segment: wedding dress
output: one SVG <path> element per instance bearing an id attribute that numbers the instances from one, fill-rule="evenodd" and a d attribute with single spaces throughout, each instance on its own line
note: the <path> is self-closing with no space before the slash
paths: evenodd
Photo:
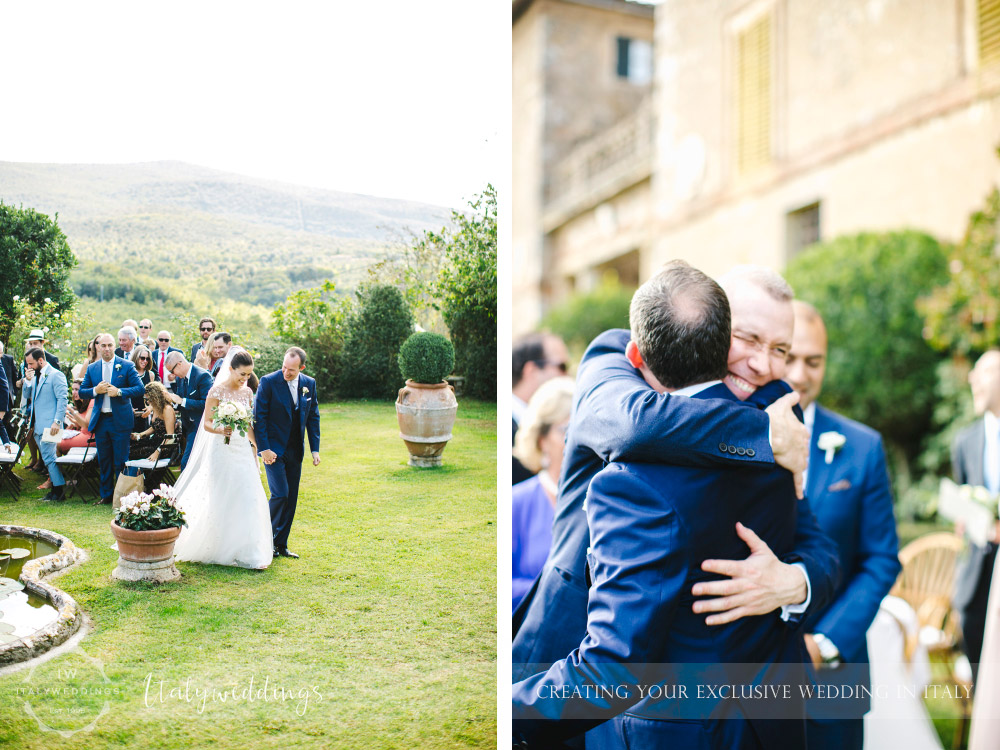
<path id="1" fill-rule="evenodd" d="M 234 431 L 227 446 L 224 441 L 224 436 L 207 431 L 200 424 L 188 463 L 175 486 L 178 504 L 185 512 L 187 526 L 182 529 L 173 549 L 177 560 L 209 563 L 259 569 L 266 568 L 272 561 L 272 532 L 269 508 L 256 460 L 247 438 Z M 225 387 L 231 372 L 229 362 L 238 347 L 232 347 L 223 364 L 208 395 L 223 403 L 229 401 L 251 408 L 253 395 L 247 386 L 235 391 Z"/>

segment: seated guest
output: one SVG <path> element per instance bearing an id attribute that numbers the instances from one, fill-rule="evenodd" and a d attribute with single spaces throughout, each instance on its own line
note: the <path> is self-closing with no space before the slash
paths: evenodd
<path id="1" fill-rule="evenodd" d="M 560 377 L 548 381 L 541 385 L 530 399 L 515 440 L 514 454 L 526 468 L 535 473 L 530 479 L 514 485 L 512 493 L 513 564 L 512 605 L 516 607 L 546 562 L 551 543 L 551 530 L 563 457 L 564 437 L 569 421 L 573 397 L 573 379 Z"/>
<path id="2" fill-rule="evenodd" d="M 156 372 L 152 367 L 152 356 L 150 351 L 145 345 L 139 345 L 134 350 L 132 360 L 140 380 L 144 387 L 150 383 L 157 380 Z M 147 419 L 148 415 L 148 410 L 145 405 L 145 396 L 143 392 L 131 398 L 135 418 L 134 431 L 144 431 L 148 425 Z"/>
<path id="3" fill-rule="evenodd" d="M 142 432 L 136 432 L 131 435 L 132 445 L 129 452 L 130 459 L 137 459 L 148 458 L 154 461 L 159 458 L 159 447 L 165 436 L 173 434 L 178 426 L 174 409 L 169 403 L 166 389 L 161 382 L 152 382 L 145 386 L 145 398 L 151 410 L 151 425 Z"/>
<path id="4" fill-rule="evenodd" d="M 190 362 L 195 363 L 199 352 L 206 346 L 209 338 L 215 333 L 217 325 L 215 320 L 210 317 L 204 317 L 199 322 L 199 331 L 201 340 L 194 344 L 191 351 Z"/>
<path id="5" fill-rule="evenodd" d="M 118 340 L 119 346 L 115 351 L 116 356 L 131 360 L 133 351 L 137 343 L 137 335 L 136 330 L 130 326 L 125 326 L 118 331 Z"/>
<path id="6" fill-rule="evenodd" d="M 93 434 L 88 430 L 94 401 L 81 398 L 79 392 L 80 385 L 82 378 L 73 380 L 72 387 L 72 402 L 67 406 L 66 419 L 67 429 L 80 431 L 78 435 L 64 439 L 58 443 L 57 448 L 59 455 L 63 455 L 68 452 L 71 447 L 85 447 L 89 443 L 93 446 Z"/>

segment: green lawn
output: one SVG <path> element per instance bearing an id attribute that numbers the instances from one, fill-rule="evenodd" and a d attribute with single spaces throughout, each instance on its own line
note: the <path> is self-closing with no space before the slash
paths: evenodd
<path id="1" fill-rule="evenodd" d="M 182 580 L 161 585 L 115 583 L 109 578 L 118 554 L 111 550 L 110 508 L 73 500 L 58 504 L 41 504 L 37 476 L 26 474 L 30 491 L 18 501 L 0 499 L 2 522 L 52 529 L 88 551 L 89 562 L 53 580 L 88 614 L 93 626 L 78 651 L 0 678 L 0 747 L 7 749 L 64 746 L 170 748 L 448 748 L 496 745 L 496 406 L 462 398 L 457 422 L 441 469 L 419 470 L 408 467 L 391 403 L 339 402 L 322 407 L 322 465 L 304 467 L 299 503 L 289 545 L 302 559 L 279 559 L 265 572 L 181 562 Z M 30 712 L 52 729 L 78 730 L 69 741 L 42 729 Z"/>

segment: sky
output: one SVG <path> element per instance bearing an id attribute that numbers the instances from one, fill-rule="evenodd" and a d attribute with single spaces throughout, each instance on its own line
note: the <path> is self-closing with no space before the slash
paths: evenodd
<path id="1" fill-rule="evenodd" d="M 0 161 L 60 163 L 116 163 L 175 160 L 284 182 L 461 208 L 489 182 L 502 183 L 509 172 L 510 10 L 505 0 L 322 0 L 274 2 L 180 1 L 169 3 L 123 2 L 33 2 L 5 3 L 0 63 L 4 76 L 5 117 L 0 129 Z"/>

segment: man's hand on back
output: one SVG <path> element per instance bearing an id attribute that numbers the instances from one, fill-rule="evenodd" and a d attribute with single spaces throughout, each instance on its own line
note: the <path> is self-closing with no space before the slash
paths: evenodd
<path id="1" fill-rule="evenodd" d="M 809 431 L 795 415 L 791 408 L 799 402 L 799 394 L 793 391 L 778 399 L 766 409 L 770 422 L 770 440 L 776 464 L 792 472 L 794 476 L 797 497 L 801 499 L 804 495 L 804 473 L 808 465 L 809 449 Z"/>

